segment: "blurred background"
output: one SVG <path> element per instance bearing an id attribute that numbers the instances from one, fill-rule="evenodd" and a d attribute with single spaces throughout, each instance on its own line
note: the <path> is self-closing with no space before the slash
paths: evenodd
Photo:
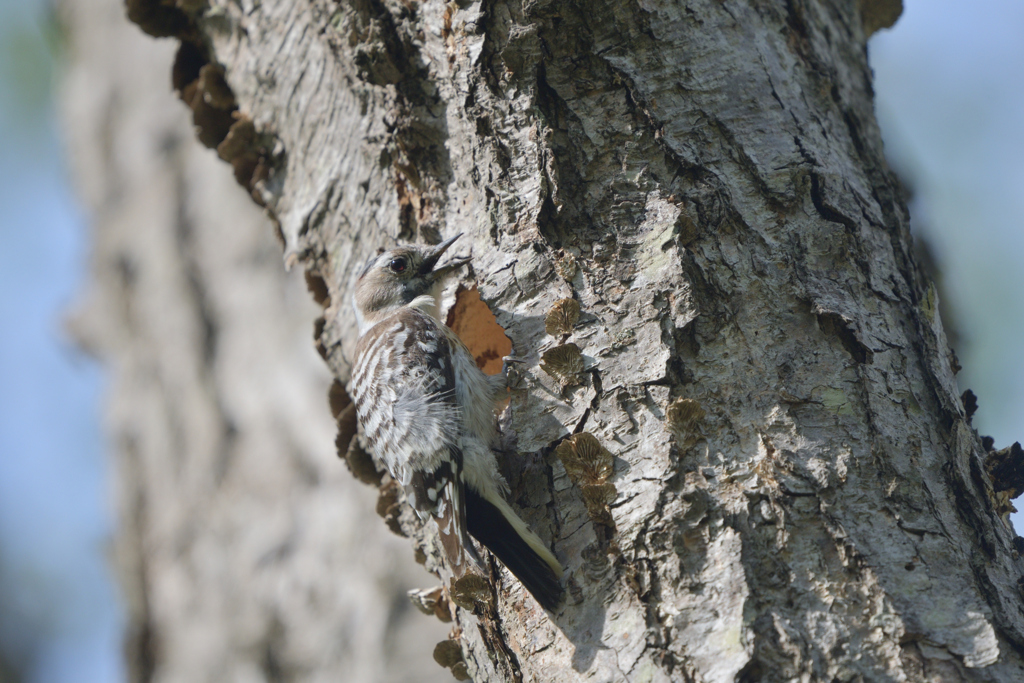
<path id="1" fill-rule="evenodd" d="M 83 284 L 90 234 L 68 178 L 54 102 L 54 84 L 61 71 L 61 36 L 50 6 L 43 0 L 0 0 L 0 375 L 0 682 L 117 682 L 126 678 L 121 658 L 122 605 L 107 565 L 111 534 L 110 477 L 100 425 L 105 382 L 101 368 L 75 348 L 61 325 Z M 913 224 L 941 278 L 951 338 L 964 368 L 959 377 L 962 389 L 973 389 L 981 404 L 973 423 L 1000 447 L 1024 438 L 1024 359 L 1019 352 L 1024 334 L 1024 278 L 1017 277 L 1017 262 L 1024 249 L 1024 96 L 1019 75 L 1024 71 L 1024 4 L 1016 0 L 905 0 L 905 12 L 894 28 L 873 37 L 868 48 L 875 73 L 876 107 L 891 164 L 910 189 Z M 1017 528 L 1024 528 L 1024 517 L 1015 515 Z"/>

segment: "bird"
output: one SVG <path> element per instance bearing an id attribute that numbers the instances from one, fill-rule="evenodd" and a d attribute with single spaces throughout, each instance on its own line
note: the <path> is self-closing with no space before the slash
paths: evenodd
<path id="1" fill-rule="evenodd" d="M 370 258 L 358 276 L 352 299 L 359 331 L 349 389 L 363 437 L 372 453 L 403 488 L 408 501 L 421 518 L 432 517 L 437 525 L 442 553 L 455 579 L 466 574 L 470 563 L 483 567 L 470 535 L 494 554 L 546 610 L 555 611 L 564 595 L 560 582 L 564 569 L 554 555 L 505 500 L 508 488 L 498 469 L 494 447 L 497 436 L 495 405 L 507 396 L 504 374 L 488 376 L 478 367 L 469 349 L 440 318 L 439 298 L 445 278 L 470 262 L 469 258 L 454 259 L 442 267 L 437 264 L 461 233 L 432 247 L 399 246 Z"/>

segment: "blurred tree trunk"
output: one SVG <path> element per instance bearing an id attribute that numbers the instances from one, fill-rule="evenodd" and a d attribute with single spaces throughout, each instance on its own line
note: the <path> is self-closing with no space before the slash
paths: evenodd
<path id="1" fill-rule="evenodd" d="M 482 681 L 939 681 L 1017 681 L 1024 666 L 1021 562 L 1005 517 L 1021 466 L 1019 449 L 995 459 L 969 424 L 931 286 L 915 266 L 900 188 L 883 163 L 864 42 L 900 13 L 894 0 L 661 1 L 127 0 L 127 14 L 147 32 L 180 41 L 144 62 L 113 46 L 85 1 L 69 6 L 76 58 L 94 43 L 121 85 L 87 81 L 85 65 L 74 68 L 67 94 L 78 165 L 101 228 L 96 264 L 100 295 L 82 325 L 117 371 L 113 407 L 137 679 L 338 678 L 344 656 L 366 667 L 346 670 L 344 681 L 378 676 L 372 660 L 408 654 L 402 643 L 380 646 L 396 608 L 379 584 L 395 547 L 374 535 L 384 524 L 363 522 L 374 505 L 323 452 L 330 439 L 319 402 L 327 383 L 300 353 L 289 323 L 302 315 L 271 267 L 272 251 L 256 221 L 179 129 L 149 138 L 149 147 L 119 146 L 122 134 L 180 116 L 152 84 L 170 70 L 202 143 L 214 149 L 272 218 L 288 265 L 302 268 L 323 311 L 315 343 L 338 382 L 347 381 L 355 335 L 349 300 L 357 267 L 380 246 L 465 233 L 457 250 L 475 256 L 448 317 L 486 365 L 509 351 L 479 292 L 520 358 L 502 428 L 513 500 L 567 566 L 568 604 L 546 616 L 507 574 L 491 565 L 492 588 L 464 598 L 451 637 L 433 653 L 456 674 Z M 384 478 L 376 506 L 429 570 L 439 568 L 435 545 Z M 613 476 L 578 477 L 570 459 L 603 458 L 578 432 L 590 433 L 612 457 Z M 337 444 L 362 480 L 376 480 L 343 418 Z M 579 321 L 547 324 L 564 298 L 580 305 Z M 336 383 L 333 404 L 344 419 L 347 397 Z"/>
<path id="2" fill-rule="evenodd" d="M 128 616 L 127 660 L 132 681 L 362 680 L 367 681 L 451 680 L 438 666 L 420 674 L 435 645 L 449 630 L 415 611 L 404 593 L 409 587 L 431 584 L 405 544 L 376 520 L 373 493 L 353 479 L 333 454 L 334 425 L 327 399 L 330 376 L 310 341 L 318 308 L 310 298 L 300 270 L 285 274 L 270 221 L 235 182 L 230 168 L 195 139 L 188 113 L 171 91 L 168 68 L 177 47 L 172 41 L 154 41 L 127 21 L 120 0 L 69 0 L 61 8 L 68 35 L 68 65 L 62 87 L 64 123 L 74 176 L 93 223 L 92 284 L 74 324 L 79 337 L 105 361 L 110 373 L 106 428 L 115 468 L 119 526 L 115 550 Z"/>
<path id="3" fill-rule="evenodd" d="M 14 667 L 0 654 L 0 683 L 17 683 L 20 679 Z"/>

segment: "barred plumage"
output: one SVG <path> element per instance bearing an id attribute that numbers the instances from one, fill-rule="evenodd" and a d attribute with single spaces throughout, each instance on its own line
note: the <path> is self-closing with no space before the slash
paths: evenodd
<path id="1" fill-rule="evenodd" d="M 433 515 L 437 522 L 446 558 L 455 576 L 461 576 L 464 570 L 464 548 L 473 549 L 466 541 L 465 502 L 460 494 L 463 460 L 458 444 L 461 426 L 460 411 L 456 401 L 455 380 L 448 340 L 429 316 L 414 308 L 404 307 L 370 329 L 359 338 L 351 387 L 360 425 L 375 454 L 405 489 L 410 502 L 418 513 Z"/>
<path id="2" fill-rule="evenodd" d="M 447 338 L 427 315 L 416 309 L 403 307 L 360 337 L 356 351 L 356 361 L 352 378 L 352 393 L 365 437 L 373 444 L 380 458 L 403 485 L 408 485 L 408 469 L 428 469 L 437 466 L 445 450 L 457 444 L 460 425 L 459 409 L 455 399 L 455 381 Z"/>
<path id="3" fill-rule="evenodd" d="M 485 376 L 461 341 L 439 320 L 436 299 L 443 277 L 467 262 L 459 260 L 439 269 L 434 267 L 454 238 L 429 251 L 410 247 L 395 249 L 371 260 L 360 276 L 353 301 L 361 330 L 350 388 L 362 432 L 374 454 L 404 488 L 411 504 L 422 516 L 432 516 L 437 523 L 446 560 L 456 578 L 466 570 L 466 557 L 479 564 L 469 533 L 490 549 L 546 608 L 553 609 L 561 599 L 561 565 L 504 500 L 505 483 L 498 472 L 492 445 L 495 437 L 494 402 L 504 395 L 504 378 Z"/>

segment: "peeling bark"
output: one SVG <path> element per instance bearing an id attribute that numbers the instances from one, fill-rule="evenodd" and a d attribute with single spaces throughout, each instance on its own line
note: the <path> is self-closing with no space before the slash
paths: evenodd
<path id="1" fill-rule="evenodd" d="M 276 220 L 287 264 L 305 269 L 326 305 L 316 343 L 337 381 L 346 382 L 356 334 L 349 303 L 356 268 L 381 245 L 465 233 L 459 247 L 475 259 L 459 288 L 479 292 L 520 359 L 502 420 L 505 470 L 524 519 L 548 541 L 567 568 L 568 604 L 547 616 L 496 563 L 489 567 L 494 593 L 474 610 L 456 609 L 453 642 L 434 651 L 438 661 L 479 681 L 1021 680 L 1024 639 L 1020 559 L 1005 514 L 1009 484 L 993 484 L 993 472 L 1017 469 L 989 459 L 961 399 L 934 289 L 915 265 L 900 187 L 886 167 L 874 114 L 865 39 L 898 16 L 900 2 L 657 0 L 573 2 L 354 0 L 129 1 L 130 14 L 150 33 L 180 38 L 174 85 L 193 112 L 201 140 L 233 162 L 240 181 Z M 431 570 L 440 566 L 435 544 L 385 477 L 377 507 Z M 611 478 L 591 482 L 558 454 L 571 433 L 611 454 Z M 576 301 L 579 317 L 569 327 L 548 326 L 552 309 Z M 366 459 L 350 428 L 337 441 L 350 463 Z M 468 328 L 479 313 L 452 313 Z"/>

